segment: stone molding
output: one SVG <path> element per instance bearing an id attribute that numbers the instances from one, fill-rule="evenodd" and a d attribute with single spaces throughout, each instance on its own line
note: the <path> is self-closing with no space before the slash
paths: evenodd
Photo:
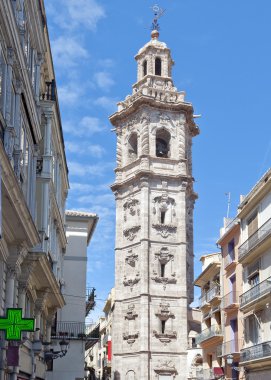
<path id="1" fill-rule="evenodd" d="M 173 339 L 177 339 L 177 332 L 175 331 L 165 331 L 165 333 L 159 332 L 158 332 L 155 330 L 153 330 L 153 336 L 160 340 L 160 342 L 164 343 L 164 345 L 166 345 L 172 341 Z"/>

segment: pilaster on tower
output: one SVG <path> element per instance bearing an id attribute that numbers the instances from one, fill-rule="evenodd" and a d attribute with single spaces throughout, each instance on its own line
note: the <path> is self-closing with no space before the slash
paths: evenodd
<path id="1" fill-rule="evenodd" d="M 158 41 L 159 33 L 153 29 L 150 41 L 140 49 L 135 58 L 137 62 L 137 81 L 133 86 L 132 94 L 118 104 L 118 111 L 109 118 L 115 127 L 117 138 L 117 166 L 115 170 L 116 176 L 112 189 L 116 197 L 115 287 L 116 291 L 116 300 L 113 321 L 113 367 L 114 379 L 142 380 L 167 379 L 183 380 L 187 378 L 186 367 L 187 333 L 187 314 L 188 306 L 193 300 L 193 214 L 194 202 L 197 197 L 193 190 L 192 163 L 191 145 L 193 137 L 200 133 L 194 121 L 192 104 L 185 101 L 185 93 L 177 91 L 172 79 L 172 69 L 173 63 L 170 50 L 165 43 Z"/>

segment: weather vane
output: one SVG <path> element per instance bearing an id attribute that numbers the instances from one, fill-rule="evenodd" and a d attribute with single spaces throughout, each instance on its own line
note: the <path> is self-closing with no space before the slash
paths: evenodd
<path id="1" fill-rule="evenodd" d="M 151 30 L 155 30 L 159 31 L 160 27 L 158 21 L 159 18 L 164 14 L 165 10 L 161 8 L 156 4 L 152 7 L 152 9 L 154 13 L 154 18 L 152 23 Z"/>

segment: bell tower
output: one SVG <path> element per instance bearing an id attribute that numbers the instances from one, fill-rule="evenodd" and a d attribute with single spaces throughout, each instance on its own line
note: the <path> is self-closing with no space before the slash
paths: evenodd
<path id="1" fill-rule="evenodd" d="M 115 128 L 117 139 L 117 157 L 116 178 L 112 187 L 116 200 L 115 284 L 116 298 L 113 320 L 113 332 L 112 341 L 113 349 L 112 378 L 116 380 L 186 380 L 187 320 L 188 306 L 193 300 L 193 214 L 194 202 L 197 197 L 193 190 L 192 163 L 191 146 L 193 137 L 200 133 L 194 121 L 192 104 L 185 101 L 185 92 L 178 92 L 173 83 L 171 71 L 174 63 L 169 49 L 165 43 L 159 41 L 159 31 L 155 28 L 151 34 L 151 39 L 135 56 L 137 63 L 137 81 L 133 86 L 132 94 L 118 104 L 118 111 L 109 118 Z"/>

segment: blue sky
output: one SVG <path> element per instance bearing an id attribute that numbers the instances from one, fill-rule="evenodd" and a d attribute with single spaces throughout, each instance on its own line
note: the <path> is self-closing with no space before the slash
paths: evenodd
<path id="1" fill-rule="evenodd" d="M 271 58 L 270 47 L 271 25 L 270 20 L 271 0 L 263 0 L 257 5 L 253 0 L 160 0 L 159 5 L 167 10 L 160 22 L 161 28 L 160 39 L 170 46 L 175 63 L 173 78 L 177 89 L 186 91 L 186 100 L 193 102 L 195 114 L 203 114 L 198 123 L 202 133 L 194 139 L 193 152 L 193 168 L 195 180 L 195 189 L 200 195 L 195 207 L 195 275 L 200 272 L 199 257 L 203 254 L 216 251 L 216 242 L 227 208 L 226 192 L 231 192 L 232 201 L 230 215 L 235 216 L 240 194 L 246 194 L 270 165 L 271 155 L 271 141 L 269 112 L 271 101 Z M 114 283 L 114 236 L 115 202 L 109 186 L 114 180 L 116 136 L 111 132 L 108 116 L 116 110 L 116 102 L 125 98 L 131 91 L 131 86 L 136 80 L 136 66 L 134 55 L 150 38 L 150 26 L 152 19 L 151 7 L 154 3 L 148 0 L 127 1 L 115 0 L 45 0 L 59 96 L 71 185 L 67 207 L 99 213 L 100 220 L 89 248 L 88 285 L 97 288 L 97 308 L 93 318 L 101 311 L 103 302 Z"/>

